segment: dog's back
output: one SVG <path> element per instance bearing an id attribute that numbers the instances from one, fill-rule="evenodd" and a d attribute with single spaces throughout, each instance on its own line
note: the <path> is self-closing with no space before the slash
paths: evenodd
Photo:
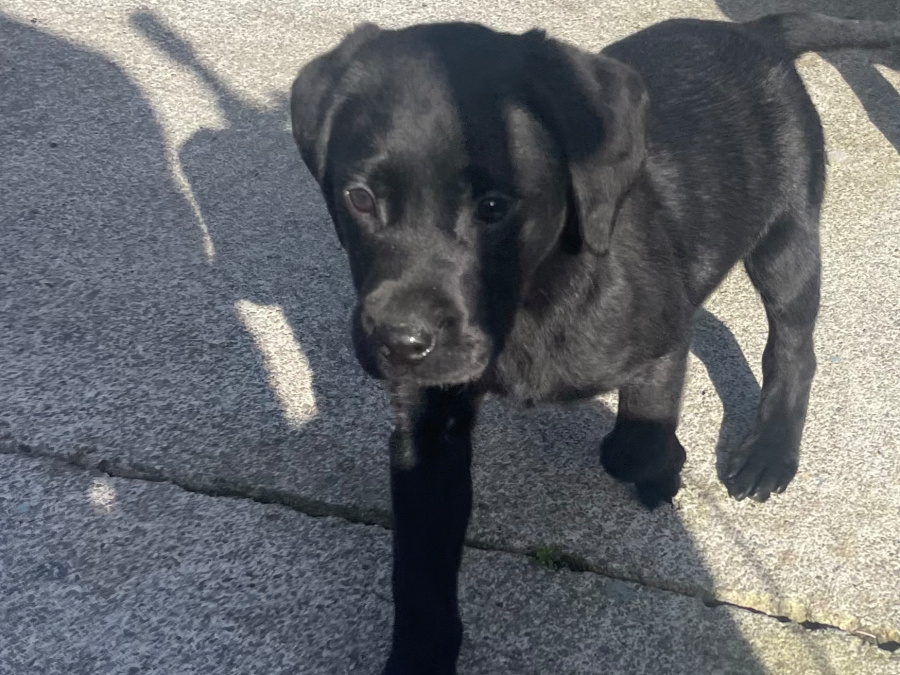
<path id="1" fill-rule="evenodd" d="M 782 217 L 815 219 L 824 194 L 825 172 L 824 138 L 819 118 L 792 61 L 803 52 L 851 47 L 881 47 L 900 41 L 900 25 L 846 20 L 814 14 L 778 14 L 743 24 L 679 19 L 656 24 L 607 47 L 604 53 L 630 65 L 641 74 L 650 94 L 648 175 L 659 198 L 668 201 L 666 212 L 676 217 L 666 226 L 674 230 L 692 269 L 692 297 L 704 298 L 720 281 L 718 271 L 744 257 L 764 232 Z M 714 251 L 718 259 L 710 261 L 708 251 Z"/>

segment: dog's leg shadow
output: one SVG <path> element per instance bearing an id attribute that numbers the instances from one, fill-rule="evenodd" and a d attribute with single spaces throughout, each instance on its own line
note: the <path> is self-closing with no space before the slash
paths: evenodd
<path id="1" fill-rule="evenodd" d="M 731 454 L 736 451 L 753 426 L 760 395 L 760 387 L 734 335 L 718 318 L 702 307 L 695 317 L 690 350 L 703 364 L 722 403 L 723 415 L 716 445 L 716 463 L 718 477 L 722 480 Z"/>

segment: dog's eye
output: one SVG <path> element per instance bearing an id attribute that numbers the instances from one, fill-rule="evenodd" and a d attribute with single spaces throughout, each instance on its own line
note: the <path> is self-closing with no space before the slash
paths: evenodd
<path id="1" fill-rule="evenodd" d="M 481 221 L 489 224 L 496 223 L 504 219 L 508 213 L 512 204 L 511 200 L 505 197 L 494 195 L 490 195 L 481 199 L 477 205 L 476 210 L 476 217 Z"/>
<path id="2" fill-rule="evenodd" d="M 357 211 L 364 214 L 371 215 L 375 213 L 376 209 L 376 205 L 374 197 L 367 189 L 360 187 L 356 187 L 347 190 L 345 194 L 352 207 Z"/>

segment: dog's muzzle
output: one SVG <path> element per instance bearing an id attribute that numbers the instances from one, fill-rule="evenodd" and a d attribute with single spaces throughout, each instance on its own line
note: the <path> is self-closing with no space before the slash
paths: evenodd
<path id="1" fill-rule="evenodd" d="M 400 323 L 395 325 L 389 324 L 375 326 L 371 339 L 375 340 L 379 346 L 379 351 L 385 358 L 398 365 L 414 365 L 424 360 L 434 351 L 436 340 L 434 332 L 417 323 Z"/>

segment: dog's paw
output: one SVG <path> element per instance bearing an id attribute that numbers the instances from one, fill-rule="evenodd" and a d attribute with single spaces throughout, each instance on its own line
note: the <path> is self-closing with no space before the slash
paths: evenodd
<path id="1" fill-rule="evenodd" d="M 652 510 L 663 503 L 672 503 L 674 497 L 680 489 L 682 485 L 680 473 L 675 473 L 664 476 L 656 480 L 635 483 L 635 486 L 638 498 L 643 505 Z"/>
<path id="2" fill-rule="evenodd" d="M 746 442 L 729 461 L 722 479 L 730 495 L 739 501 L 749 497 L 763 503 L 774 493 L 782 493 L 794 477 L 798 469 L 798 452 L 785 447 L 783 443 L 774 442 L 770 439 L 754 437 Z"/>
<path id="3" fill-rule="evenodd" d="M 647 422 L 620 422 L 603 440 L 601 447 L 601 462 L 609 474 L 618 480 L 634 483 L 639 500 L 651 510 L 663 502 L 670 502 L 681 487 L 680 472 L 685 461 L 685 451 L 672 430 L 661 425 Z"/>

